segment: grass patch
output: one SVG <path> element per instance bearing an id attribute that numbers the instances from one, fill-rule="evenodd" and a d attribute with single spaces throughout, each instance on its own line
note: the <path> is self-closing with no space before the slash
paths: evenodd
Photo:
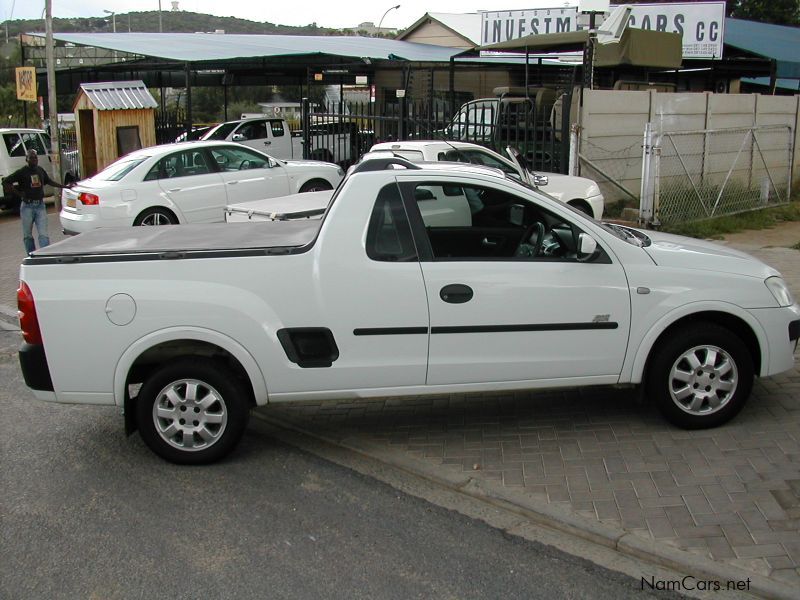
<path id="1" fill-rule="evenodd" d="M 699 238 L 718 239 L 727 234 L 747 230 L 770 228 L 781 222 L 800 221 L 800 199 L 796 194 L 792 202 L 786 205 L 755 210 L 739 214 L 695 221 L 687 221 L 664 225 L 662 230 L 682 235 Z M 800 250 L 800 244 L 794 247 Z"/>

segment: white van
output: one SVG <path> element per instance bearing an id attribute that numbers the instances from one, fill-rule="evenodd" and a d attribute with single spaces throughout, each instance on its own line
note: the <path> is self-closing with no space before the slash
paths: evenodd
<path id="1" fill-rule="evenodd" d="M 28 150 L 35 149 L 39 158 L 39 164 L 54 181 L 58 178 L 54 171 L 50 151 L 50 137 L 44 130 L 38 129 L 12 128 L 0 128 L 0 180 L 26 165 L 26 154 Z M 78 179 L 76 166 L 77 162 L 74 157 L 64 156 L 63 161 L 64 180 L 65 184 Z M 19 207 L 19 199 L 13 196 L 5 194 L 4 189 L 0 197 L 0 209 L 6 209 L 16 211 Z M 48 195 L 52 192 L 49 187 L 45 190 Z"/>

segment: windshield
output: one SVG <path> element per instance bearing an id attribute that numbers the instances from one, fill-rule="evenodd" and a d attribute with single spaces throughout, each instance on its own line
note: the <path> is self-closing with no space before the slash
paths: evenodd
<path id="1" fill-rule="evenodd" d="M 203 140 L 225 140 L 231 132 L 235 129 L 239 122 L 229 122 L 227 123 L 223 123 L 210 131 L 200 138 Z"/>
<path id="2" fill-rule="evenodd" d="M 646 247 L 652 244 L 651 239 L 643 232 L 639 230 L 607 222 L 602 222 L 601 226 L 608 231 L 617 237 L 633 245 L 640 247 Z"/>
<path id="3" fill-rule="evenodd" d="M 113 163 L 97 174 L 92 177 L 92 179 L 103 181 L 119 181 L 137 166 L 150 157 L 144 156 L 133 158 L 126 158 Z"/>

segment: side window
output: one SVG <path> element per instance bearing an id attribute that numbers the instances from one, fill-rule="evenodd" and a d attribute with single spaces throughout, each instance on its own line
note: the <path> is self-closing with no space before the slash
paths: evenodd
<path id="1" fill-rule="evenodd" d="M 212 170 L 207 163 L 205 155 L 200 150 L 189 150 L 172 154 L 161 159 L 154 165 L 144 178 L 145 181 L 183 177 L 210 173 Z"/>
<path id="2" fill-rule="evenodd" d="M 268 159 L 262 155 L 243 147 L 223 146 L 225 147 L 213 147 L 209 149 L 212 156 L 220 170 L 225 171 L 237 171 L 269 167 Z"/>
<path id="3" fill-rule="evenodd" d="M 255 121 L 253 122 L 245 123 L 236 132 L 244 137 L 244 140 L 264 139 L 267 137 L 266 122 L 264 121 Z"/>
<path id="4" fill-rule="evenodd" d="M 15 133 L 3 134 L 3 138 L 9 157 L 25 157 L 25 149 L 22 143 L 21 137 Z"/>
<path id="5" fill-rule="evenodd" d="M 22 133 L 21 136 L 26 149 L 35 149 L 39 156 L 46 154 L 44 146 L 38 134 L 36 133 Z"/>
<path id="6" fill-rule="evenodd" d="M 269 120 L 272 137 L 281 137 L 285 135 L 285 129 L 284 124 L 282 120 Z"/>
<path id="7" fill-rule="evenodd" d="M 562 218 L 542 208 L 532 201 L 493 187 L 431 182 L 414 184 L 413 191 L 435 260 L 577 260 L 577 229 Z"/>
<path id="8" fill-rule="evenodd" d="M 416 249 L 413 240 L 409 223 L 397 184 L 389 184 L 380 191 L 372 212 L 367 233 L 366 247 L 368 257 L 375 261 L 398 262 L 412 261 L 417 259 Z"/>
<path id="9" fill-rule="evenodd" d="M 517 171 L 509 165 L 488 153 L 474 150 L 465 151 L 465 153 L 471 163 L 488 166 L 500 169 L 509 174 L 515 175 L 519 175 Z"/>

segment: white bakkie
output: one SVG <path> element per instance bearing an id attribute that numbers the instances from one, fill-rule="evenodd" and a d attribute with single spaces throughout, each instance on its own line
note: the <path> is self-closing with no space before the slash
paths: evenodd
<path id="1" fill-rule="evenodd" d="M 158 455 L 177 463 L 205 463 L 222 457 L 238 443 L 252 407 L 272 402 L 610 384 L 643 384 L 646 394 L 673 423 L 686 428 L 713 427 L 729 421 L 744 405 L 756 376 L 769 376 L 792 368 L 800 327 L 800 312 L 778 272 L 748 255 L 712 243 L 599 223 L 491 168 L 443 163 L 419 165 L 394 157 L 362 161 L 339 185 L 320 220 L 94 230 L 37 251 L 22 263 L 18 299 L 24 343 L 19 356 L 26 382 L 39 400 L 116 405 L 124 409 L 127 432 L 137 430 Z"/>

